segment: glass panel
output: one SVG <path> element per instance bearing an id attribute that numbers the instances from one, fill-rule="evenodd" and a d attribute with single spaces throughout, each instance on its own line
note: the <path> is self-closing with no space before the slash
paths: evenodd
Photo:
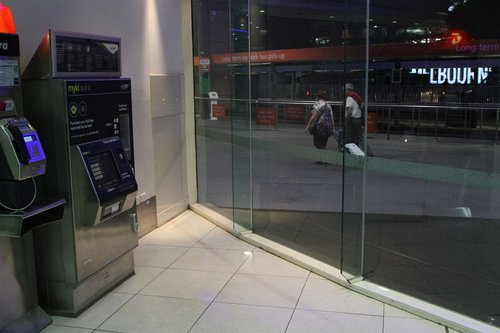
<path id="1" fill-rule="evenodd" d="M 341 269 L 347 278 L 363 277 L 379 284 L 494 324 L 499 322 L 500 286 L 500 263 L 498 259 L 500 232 L 498 200 L 500 151 L 497 147 L 500 113 L 499 63 L 500 49 L 498 22 L 494 17 L 500 2 L 491 0 L 486 2 L 454 0 L 391 1 L 371 0 L 368 15 L 367 1 L 285 0 L 251 1 L 193 0 L 197 110 L 197 143 L 199 200 L 235 221 L 236 231 L 250 230 Z M 359 157 L 349 153 L 330 136 L 326 149 L 315 149 L 312 136 L 305 133 L 316 93 L 324 89 L 334 115 L 339 140 L 344 140 L 347 133 L 345 114 L 345 83 L 351 83 L 365 102 L 365 121 L 363 141 L 356 144 L 367 154 L 372 147 L 374 156 Z M 217 106 L 208 97 L 209 91 L 218 91 Z M 365 50 L 368 44 L 370 57 L 368 63 Z"/>
<path id="2" fill-rule="evenodd" d="M 251 138 L 250 133 L 251 129 L 250 114 L 251 109 L 250 70 L 248 57 L 249 41 L 249 5 L 246 0 L 227 1 L 213 0 L 193 0 L 193 36 L 195 72 L 197 154 L 198 201 L 211 208 L 234 221 L 236 231 L 251 230 Z"/>
<path id="3" fill-rule="evenodd" d="M 232 100 L 235 94 L 234 69 L 229 66 L 216 66 L 212 64 L 211 54 L 224 54 L 230 52 L 230 4 L 226 1 L 214 1 L 192 0 L 193 14 L 193 35 L 195 96 L 197 169 L 198 201 L 234 221 L 233 211 L 232 150 L 231 140 L 232 125 L 230 117 L 232 106 Z M 218 93 L 210 98 L 208 93 L 214 91 Z"/>
<path id="4" fill-rule="evenodd" d="M 367 279 L 389 288 L 403 292 L 487 322 L 498 323 L 500 296 L 500 273 L 498 256 L 500 235 L 497 200 L 498 149 L 495 143 L 498 136 L 498 110 L 500 106 L 498 74 L 500 50 L 500 24 L 492 10 L 498 7 L 498 1 L 423 1 L 419 5 L 379 0 L 372 0 L 370 31 L 370 70 L 369 111 L 375 120 L 368 135 L 375 155 L 368 160 L 366 191 L 366 245 L 365 270 Z"/>
<path id="5" fill-rule="evenodd" d="M 292 1 L 273 0 L 265 2 L 252 1 L 251 55 L 252 73 L 252 139 L 252 172 L 253 232 L 340 268 L 342 192 L 342 155 L 335 139 L 329 136 L 325 150 L 316 148 L 312 136 L 305 131 L 317 93 L 321 90 L 325 91 L 324 99 L 331 105 L 335 120 L 339 123 L 342 103 L 342 56 L 331 57 L 336 51 L 331 46 L 341 49 L 340 31 L 341 21 L 335 19 L 333 9 L 340 6 L 329 1 Z"/>
<path id="6" fill-rule="evenodd" d="M 233 69 L 234 83 L 234 108 L 231 113 L 232 131 L 232 138 L 233 202 L 235 230 L 239 232 L 252 229 L 252 217 L 251 213 L 252 205 L 251 195 L 252 161 L 251 132 L 252 128 L 251 117 L 251 103 L 253 82 L 254 78 L 251 70 L 249 56 L 249 44 L 251 40 L 251 16 L 249 10 L 249 3 L 245 0 L 231 0 L 230 4 L 231 8 L 231 19 L 230 23 L 231 31 L 230 41 L 232 46 L 230 50 L 232 57 L 230 65 Z"/>
<path id="7" fill-rule="evenodd" d="M 366 156 L 365 152 L 368 142 L 364 139 L 366 135 L 365 117 L 368 104 L 364 102 L 366 94 L 367 62 L 366 54 L 367 50 L 366 28 L 367 18 L 367 0 L 351 1 L 344 1 L 345 15 L 343 21 L 342 41 L 344 61 L 343 92 L 344 105 L 343 140 L 345 144 L 343 151 L 344 162 L 343 167 L 343 198 L 341 271 L 350 281 L 363 275 L 364 245 L 364 204 L 365 168 Z"/>

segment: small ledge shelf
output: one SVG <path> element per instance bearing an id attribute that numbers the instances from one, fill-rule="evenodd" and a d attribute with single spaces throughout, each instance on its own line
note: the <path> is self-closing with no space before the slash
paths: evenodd
<path id="1" fill-rule="evenodd" d="M 0 237 L 21 237 L 22 235 L 36 227 L 59 220 L 62 218 L 64 211 L 65 203 L 65 199 L 53 200 L 46 200 L 34 205 L 23 211 L 11 211 L 0 209 Z"/>

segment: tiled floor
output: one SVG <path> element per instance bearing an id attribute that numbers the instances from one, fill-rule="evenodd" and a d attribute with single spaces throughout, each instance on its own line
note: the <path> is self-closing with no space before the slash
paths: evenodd
<path id="1" fill-rule="evenodd" d="M 277 332 L 298 333 L 302 332 L 379 333 L 446 333 L 455 331 L 348 290 L 334 283 L 238 239 L 191 211 L 187 211 L 174 220 L 142 238 L 135 252 L 136 274 L 99 301 L 77 318 L 53 317 L 53 324 L 45 329 L 43 333 L 135 332 L 139 333 L 160 332 L 208 332 L 225 333 L 247 332 L 270 333 Z"/>

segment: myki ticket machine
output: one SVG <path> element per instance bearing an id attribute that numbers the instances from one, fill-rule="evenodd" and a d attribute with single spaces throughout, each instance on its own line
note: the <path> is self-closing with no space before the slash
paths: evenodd
<path id="1" fill-rule="evenodd" d="M 43 146 L 35 127 L 23 116 L 21 88 L 19 69 L 19 40 L 17 35 L 9 34 L 0 34 L 0 92 L 0 286 L 0 332 L 39 332 L 53 321 L 39 306 L 37 292 L 32 229 L 60 219 L 64 210 L 64 200 L 45 198 L 39 186 L 39 179 L 45 177 L 47 161 Z"/>
<path id="2" fill-rule="evenodd" d="M 58 223 L 37 229 L 34 234 L 39 296 L 42 307 L 50 313 L 71 316 L 77 315 L 110 290 L 134 273 L 134 266 L 132 249 L 137 246 L 137 222 L 135 201 L 137 186 L 133 170 L 131 81 L 121 77 L 121 47 L 119 38 L 84 34 L 49 31 L 45 36 L 22 76 L 23 81 L 25 113 L 46 140 L 45 151 L 48 159 L 53 162 L 47 169 L 45 185 L 46 191 L 63 196 L 68 203 L 62 220 Z"/>

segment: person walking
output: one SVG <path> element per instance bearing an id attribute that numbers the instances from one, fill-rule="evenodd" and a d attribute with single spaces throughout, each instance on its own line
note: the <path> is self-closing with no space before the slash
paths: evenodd
<path id="1" fill-rule="evenodd" d="M 326 149 L 329 137 L 333 134 L 334 125 L 334 121 L 333 112 L 330 106 L 325 101 L 326 96 L 326 92 L 322 90 L 319 90 L 316 95 L 316 100 L 311 111 L 311 115 L 305 129 L 305 132 L 313 135 L 313 142 L 315 147 L 322 150 Z"/>
<path id="2" fill-rule="evenodd" d="M 359 94 L 354 91 L 354 86 L 349 83 L 345 85 L 345 94 L 346 98 L 345 107 L 345 135 L 344 144 L 351 143 L 355 143 L 359 148 L 362 123 L 362 110 L 361 112 L 362 99 Z"/>
<path id="3" fill-rule="evenodd" d="M 345 140 L 344 144 L 353 143 L 357 145 L 360 149 L 364 151 L 365 142 L 363 111 L 362 113 L 363 102 L 361 97 L 358 93 L 354 91 L 354 86 L 348 82 L 345 86 L 346 103 L 345 101 L 345 117 L 346 121 L 345 130 Z M 368 156 L 374 156 L 371 147 L 366 143 Z"/>

